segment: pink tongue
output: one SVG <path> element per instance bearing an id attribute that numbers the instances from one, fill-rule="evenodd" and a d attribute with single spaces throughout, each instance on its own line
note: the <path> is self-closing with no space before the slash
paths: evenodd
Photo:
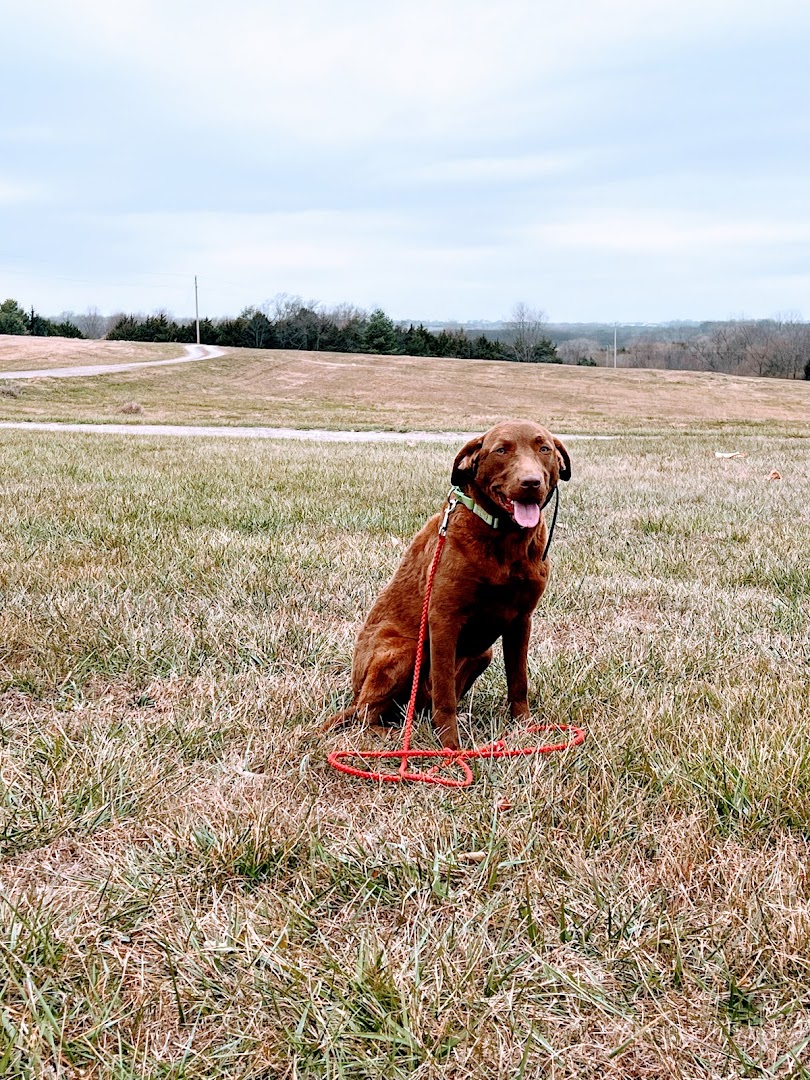
<path id="1" fill-rule="evenodd" d="M 513 501 L 513 516 L 516 523 L 523 528 L 529 528 L 534 527 L 539 523 L 540 517 L 540 506 L 534 502 L 529 504 Z"/>

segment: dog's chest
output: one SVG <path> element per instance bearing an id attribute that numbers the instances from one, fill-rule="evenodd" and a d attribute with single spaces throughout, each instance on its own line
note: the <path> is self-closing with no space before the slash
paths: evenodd
<path id="1" fill-rule="evenodd" d="M 539 600 L 546 582 L 547 572 L 542 563 L 521 562 L 508 563 L 487 567 L 487 573 L 478 579 L 474 592 L 474 606 L 478 611 L 485 610 L 491 611 L 493 615 L 502 615 L 508 617 L 527 611 L 533 610 Z"/>

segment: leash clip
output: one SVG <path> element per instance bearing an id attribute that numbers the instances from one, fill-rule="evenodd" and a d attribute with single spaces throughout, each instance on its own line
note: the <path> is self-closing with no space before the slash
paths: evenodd
<path id="1" fill-rule="evenodd" d="M 440 536 L 446 536 L 450 515 L 458 504 L 458 500 L 451 495 L 448 499 L 448 503 L 438 530 Z"/>

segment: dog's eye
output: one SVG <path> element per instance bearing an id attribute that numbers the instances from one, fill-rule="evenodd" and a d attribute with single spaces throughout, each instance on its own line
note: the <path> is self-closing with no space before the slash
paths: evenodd
<path id="1" fill-rule="evenodd" d="M 500 454 L 505 454 L 506 452 L 506 448 L 502 446 L 495 448 L 495 453 Z"/>
<path id="2" fill-rule="evenodd" d="M 546 445 L 543 445 L 540 449 L 541 454 L 542 453 L 550 453 L 550 447 Z"/>

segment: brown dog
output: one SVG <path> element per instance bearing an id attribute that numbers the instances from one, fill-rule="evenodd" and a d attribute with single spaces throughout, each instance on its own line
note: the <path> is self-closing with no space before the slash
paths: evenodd
<path id="1" fill-rule="evenodd" d="M 417 703 L 420 708 L 432 705 L 434 727 L 444 748 L 458 749 L 457 702 L 491 662 L 493 642 L 502 637 L 511 718 L 527 718 L 527 656 L 532 614 L 548 582 L 548 560 L 542 559 L 548 533 L 541 510 L 559 482 L 571 479 L 570 459 L 564 444 L 537 423 L 507 420 L 466 444 L 455 459 L 451 478 L 459 500 L 448 519 L 446 544 L 440 558 L 429 608 L 429 642 L 425 650 Z M 353 660 L 352 678 L 354 695 L 350 708 L 328 719 L 323 730 L 356 719 L 375 725 L 409 700 L 423 599 L 443 515 L 437 513 L 416 535 L 389 585 L 381 593 L 360 630 Z"/>

